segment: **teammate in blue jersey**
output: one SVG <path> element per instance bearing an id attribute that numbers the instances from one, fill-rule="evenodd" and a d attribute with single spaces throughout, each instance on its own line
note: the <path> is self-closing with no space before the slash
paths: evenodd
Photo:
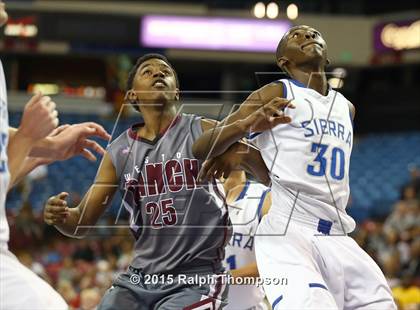
<path id="1" fill-rule="evenodd" d="M 264 284 L 264 289 L 273 309 L 396 309 L 390 289 L 379 267 L 348 235 L 355 227 L 354 221 L 345 211 L 349 195 L 349 164 L 353 141 L 353 130 L 352 123 L 355 112 L 353 105 L 341 94 L 329 87 L 325 70 L 328 63 L 326 43 L 317 29 L 306 26 L 295 26 L 286 33 L 279 43 L 276 55 L 277 65 L 290 77 L 269 84 L 252 93 L 236 112 L 227 117 L 221 124 L 203 134 L 193 147 L 195 155 L 199 158 L 212 158 L 204 166 L 202 177 L 224 176 L 224 170 L 232 170 L 246 154 L 236 154 L 231 145 L 244 138 L 257 147 L 269 172 L 271 181 L 272 204 L 269 212 L 262 220 L 259 226 L 255 243 L 257 262 L 260 275 L 267 280 L 286 277 L 287 285 Z"/>
<path id="2" fill-rule="evenodd" d="M 135 238 L 134 255 L 129 269 L 118 277 L 102 299 L 99 309 L 217 309 L 226 304 L 227 288 L 223 266 L 224 248 L 230 237 L 230 228 L 226 206 L 219 192 L 219 186 L 215 182 L 203 184 L 197 181 L 202 162 L 192 155 L 192 145 L 203 132 L 213 127 L 215 122 L 201 117 L 181 113 L 179 84 L 175 69 L 163 55 L 149 54 L 139 58 L 129 75 L 127 86 L 127 99 L 142 115 L 142 121 L 134 125 L 113 141 L 108 147 L 95 181 L 76 208 L 66 208 L 67 193 L 62 193 L 49 199 L 44 212 L 44 220 L 67 236 L 83 238 L 105 211 L 117 189 L 121 191 L 123 198 L 122 205 L 130 214 L 130 228 Z M 260 161 L 251 156 L 247 166 L 261 170 L 265 166 L 251 165 L 252 161 Z M 197 275 L 205 281 L 197 282 Z M 255 150 L 251 155 L 260 156 Z"/>
<path id="3" fill-rule="evenodd" d="M 239 170 L 231 173 L 227 179 L 223 181 L 226 197 L 226 201 L 229 208 L 229 214 L 232 224 L 232 236 L 226 248 L 225 266 L 230 272 L 232 276 L 238 284 L 230 285 L 228 303 L 226 310 L 244 310 L 248 309 L 261 310 L 266 310 L 265 295 L 262 288 L 251 281 L 259 277 L 256 261 L 255 252 L 255 237 L 258 225 L 263 215 L 267 214 L 271 203 L 271 197 L 269 189 L 265 186 L 255 181 L 247 180 L 246 175 L 244 171 Z"/>

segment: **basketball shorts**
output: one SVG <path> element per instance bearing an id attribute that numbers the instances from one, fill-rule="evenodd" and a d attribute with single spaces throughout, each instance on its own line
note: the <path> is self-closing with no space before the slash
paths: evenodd
<path id="1" fill-rule="evenodd" d="M 211 267 L 206 266 L 204 267 L 193 267 L 181 272 L 149 275 L 143 273 L 139 270 L 131 267 L 124 273 L 120 274 L 111 287 L 105 294 L 97 310 L 150 310 L 154 309 L 165 310 L 178 310 L 183 309 L 187 310 L 200 309 L 213 310 L 220 309 L 227 304 L 227 297 L 228 291 L 227 287 L 226 274 L 222 272 L 217 274 L 214 273 Z"/>
<path id="2" fill-rule="evenodd" d="M 295 219 L 289 220 L 278 216 L 274 217 L 266 215 L 259 226 L 255 242 L 257 263 L 260 275 L 264 280 L 264 289 L 267 297 L 274 310 L 283 309 L 291 310 L 298 309 L 340 309 L 392 310 L 397 309 L 393 299 L 391 291 L 381 270 L 369 255 L 361 249 L 353 239 L 337 230 L 337 234 L 330 232 L 328 221 L 320 220 L 312 224 Z"/>
<path id="3" fill-rule="evenodd" d="M 69 309 L 63 298 L 46 282 L 18 261 L 18 259 L 9 251 L 5 249 L 0 249 L 0 310 L 62 310 Z"/>

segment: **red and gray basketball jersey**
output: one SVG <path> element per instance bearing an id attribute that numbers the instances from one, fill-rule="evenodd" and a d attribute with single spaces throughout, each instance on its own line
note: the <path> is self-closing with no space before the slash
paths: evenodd
<path id="1" fill-rule="evenodd" d="M 224 248 L 231 236 L 231 228 L 226 205 L 217 183 L 199 184 L 197 178 L 202 163 L 192 155 L 192 145 L 202 133 L 201 118 L 194 115 L 181 114 L 172 122 L 171 126 L 154 141 L 145 140 L 137 136 L 137 129 L 144 124 L 136 124 L 113 141 L 109 146 L 108 151 L 115 168 L 123 198 L 122 204 L 130 214 L 130 227 L 136 239 L 132 266 L 141 269 L 146 273 L 156 273 L 202 265 L 220 264 L 224 257 Z"/>

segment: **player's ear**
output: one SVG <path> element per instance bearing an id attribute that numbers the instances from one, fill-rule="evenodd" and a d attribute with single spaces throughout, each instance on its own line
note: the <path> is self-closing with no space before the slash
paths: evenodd
<path id="1" fill-rule="evenodd" d="M 278 67 L 280 67 L 281 70 L 287 73 L 286 66 L 289 62 L 289 61 L 286 57 L 282 56 L 281 57 L 277 59 L 277 63 Z"/>
<path id="2" fill-rule="evenodd" d="M 138 101 L 138 98 L 136 92 L 132 89 L 130 89 L 126 94 L 125 99 L 130 102 L 134 102 Z"/>
<path id="3" fill-rule="evenodd" d="M 179 88 L 176 88 L 175 93 L 175 100 L 178 101 L 180 100 L 180 92 Z"/>
<path id="4" fill-rule="evenodd" d="M 286 57 L 282 56 L 281 57 L 277 59 L 277 65 L 283 70 L 284 67 L 289 61 Z"/>
<path id="5" fill-rule="evenodd" d="M 326 65 L 330 65 L 331 62 L 327 57 L 326 61 Z"/>

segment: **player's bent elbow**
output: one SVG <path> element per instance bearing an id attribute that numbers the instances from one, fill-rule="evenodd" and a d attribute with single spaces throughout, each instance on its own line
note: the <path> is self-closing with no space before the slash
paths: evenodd
<path id="1" fill-rule="evenodd" d="M 57 225 L 55 226 L 58 231 L 67 237 L 75 239 L 84 239 L 87 235 L 89 231 L 89 230 L 85 228 L 81 228 L 77 227 L 74 229 L 72 229 L 61 227 Z"/>
<path id="2" fill-rule="evenodd" d="M 192 152 L 195 158 L 202 160 L 206 159 L 207 154 L 204 153 L 206 153 L 203 149 L 203 148 L 200 143 L 195 142 L 192 147 Z"/>

